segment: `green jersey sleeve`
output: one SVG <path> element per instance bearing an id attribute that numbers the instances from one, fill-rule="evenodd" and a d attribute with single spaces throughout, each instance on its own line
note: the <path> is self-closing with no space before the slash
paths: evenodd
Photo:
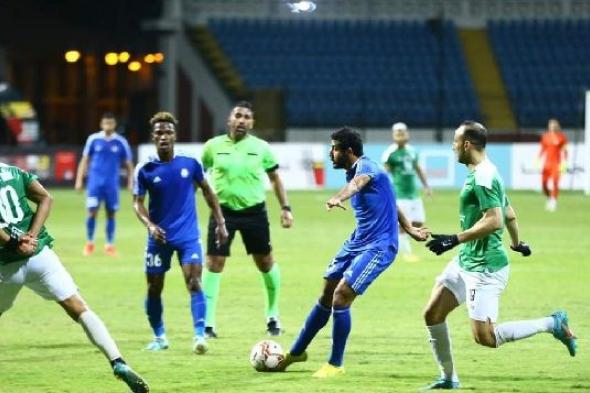
<path id="1" fill-rule="evenodd" d="M 38 176 L 35 175 L 31 173 L 24 171 L 19 168 L 18 171 L 20 174 L 23 181 L 24 188 L 25 190 L 29 187 L 31 183 L 38 180 Z"/>
<path id="2" fill-rule="evenodd" d="M 268 143 L 265 143 L 265 147 L 263 151 L 262 160 L 262 164 L 265 171 L 268 172 L 272 171 L 278 168 L 279 164 Z"/>
<path id="3" fill-rule="evenodd" d="M 503 203 L 504 199 L 500 193 L 494 187 L 490 188 L 480 185 L 474 185 L 474 191 L 479 203 L 480 209 L 483 211 L 493 208 L 499 207 L 503 207 Z"/>

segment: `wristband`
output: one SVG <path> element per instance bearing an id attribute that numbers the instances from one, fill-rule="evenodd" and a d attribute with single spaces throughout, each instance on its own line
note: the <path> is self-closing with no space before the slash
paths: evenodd
<path id="1" fill-rule="evenodd" d="M 292 211 L 291 206 L 287 205 L 283 206 L 281 208 L 282 211 L 286 211 L 290 212 Z"/>

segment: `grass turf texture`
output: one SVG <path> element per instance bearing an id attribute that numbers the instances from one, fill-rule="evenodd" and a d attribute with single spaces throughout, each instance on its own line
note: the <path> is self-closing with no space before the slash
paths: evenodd
<path id="1" fill-rule="evenodd" d="M 310 377 L 327 358 L 330 345 L 331 322 L 309 347 L 310 360 L 281 374 L 255 372 L 247 362 L 250 348 L 265 336 L 264 301 L 261 278 L 237 237 L 224 273 L 218 310 L 218 340 L 210 340 L 210 351 L 204 357 L 191 354 L 192 332 L 189 303 L 176 262 L 169 273 L 164 291 L 164 316 L 172 348 L 159 354 L 140 351 L 152 337 L 143 309 L 145 286 L 142 259 L 146 231 L 134 217 L 129 195 L 122 191 L 122 206 L 117 223 L 118 258 L 106 258 L 102 250 L 104 218 L 102 211 L 97 228 L 97 253 L 87 259 L 81 256 L 84 239 L 84 197 L 69 190 L 54 190 L 55 204 L 47 226 L 56 239 L 55 250 L 74 277 L 85 299 L 106 323 L 129 363 L 149 380 L 153 392 L 328 392 L 362 390 L 368 392 L 413 392 L 438 376 L 420 314 L 435 279 L 456 250 L 437 258 L 420 245 L 412 243 L 421 260 L 418 264 L 397 260 L 353 306 L 353 326 L 345 357 L 346 375 L 334 380 L 318 381 Z M 588 289 L 588 227 L 590 220 L 589 199 L 580 194 L 564 193 L 554 214 L 544 212 L 544 199 L 537 193 L 511 192 L 510 196 L 519 218 L 522 238 L 532 246 L 533 256 L 526 259 L 510 251 L 512 266 L 510 283 L 501 300 L 500 321 L 542 317 L 562 306 L 568 310 L 581 350 L 576 358 L 570 358 L 565 347 L 548 334 L 505 345 L 497 351 L 474 344 L 464 306 L 458 309 L 449 319 L 462 388 L 482 392 L 590 392 L 590 314 Z M 44 301 L 27 289 L 22 290 L 13 308 L 0 318 L 0 392 L 125 392 L 125 386 L 113 378 L 105 358 L 89 344 L 80 326 L 72 322 L 56 304 Z M 279 228 L 279 211 L 273 196 L 269 196 L 274 253 L 283 273 L 281 316 L 286 333 L 276 340 L 288 349 L 320 291 L 324 269 L 354 226 L 352 214 L 338 209 L 326 213 L 323 204 L 330 194 L 326 192 L 290 192 L 296 225 L 289 231 Z M 425 199 L 428 224 L 436 233 L 452 233 L 458 230 L 458 197 L 455 191 L 438 191 L 432 199 Z M 200 202 L 200 228 L 204 229 L 207 216 L 202 198 Z"/>

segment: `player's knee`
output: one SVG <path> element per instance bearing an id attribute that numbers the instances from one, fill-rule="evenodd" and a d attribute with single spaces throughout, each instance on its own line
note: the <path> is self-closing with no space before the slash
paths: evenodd
<path id="1" fill-rule="evenodd" d="M 148 283 L 147 291 L 148 293 L 148 297 L 155 298 L 160 297 L 163 289 L 163 283 L 157 282 L 150 282 L 152 283 Z"/>
<path id="2" fill-rule="evenodd" d="M 201 280 L 197 277 L 192 277 L 187 280 L 186 285 L 188 291 L 192 293 L 198 292 L 202 290 Z"/>
<path id="3" fill-rule="evenodd" d="M 496 342 L 494 334 L 490 334 L 487 332 L 478 331 L 473 333 L 474 341 L 479 345 L 492 348 L 496 348 Z"/>
<path id="4" fill-rule="evenodd" d="M 334 293 L 332 302 L 332 306 L 337 307 L 347 307 L 351 305 L 355 297 L 355 295 L 351 288 L 346 285 L 339 284 Z"/>
<path id="5" fill-rule="evenodd" d="M 254 260 L 256 264 L 259 271 L 263 273 L 268 273 L 272 268 L 274 264 L 274 261 L 271 254 L 269 253 L 270 254 L 258 255 L 254 255 Z"/>
<path id="6" fill-rule="evenodd" d="M 440 310 L 430 305 L 428 305 L 423 312 L 423 316 L 426 326 L 430 326 L 445 322 L 446 315 Z"/>
<path id="7" fill-rule="evenodd" d="M 206 266 L 208 271 L 215 273 L 220 273 L 223 271 L 225 263 L 225 257 L 212 256 L 208 256 L 207 259 Z"/>

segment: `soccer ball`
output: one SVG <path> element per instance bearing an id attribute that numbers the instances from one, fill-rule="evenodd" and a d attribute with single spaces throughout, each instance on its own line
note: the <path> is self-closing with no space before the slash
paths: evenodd
<path id="1" fill-rule="evenodd" d="M 278 343 L 271 340 L 264 340 L 255 344 L 250 353 L 250 362 L 254 369 L 260 372 L 268 371 L 272 371 L 277 368 L 277 367 L 284 358 L 284 353 L 282 347 Z"/>

